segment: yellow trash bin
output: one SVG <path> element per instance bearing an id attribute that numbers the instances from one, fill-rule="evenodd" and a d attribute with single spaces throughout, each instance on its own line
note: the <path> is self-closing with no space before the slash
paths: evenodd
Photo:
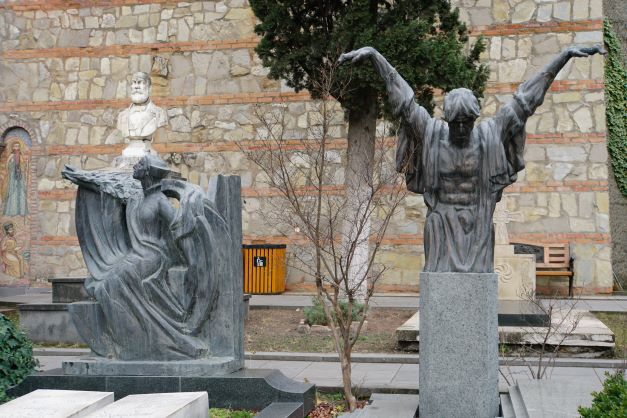
<path id="1" fill-rule="evenodd" d="M 276 294 L 285 292 L 285 285 L 286 263 L 285 259 L 286 251 L 286 245 L 276 244 L 263 244 L 259 245 L 243 245 L 244 293 L 259 294 Z"/>

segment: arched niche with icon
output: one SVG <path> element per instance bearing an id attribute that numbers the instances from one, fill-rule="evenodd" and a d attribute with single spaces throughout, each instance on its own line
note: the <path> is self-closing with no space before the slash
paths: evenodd
<path id="1" fill-rule="evenodd" d="M 11 285 L 29 284 L 30 240 L 29 195 L 31 177 L 31 153 L 32 141 L 31 136 L 27 130 L 19 126 L 15 126 L 4 129 L 1 134 L 0 171 L 0 284 Z"/>

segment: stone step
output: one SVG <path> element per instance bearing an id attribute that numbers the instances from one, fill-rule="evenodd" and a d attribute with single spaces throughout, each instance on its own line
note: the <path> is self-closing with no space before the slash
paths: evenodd
<path id="1" fill-rule="evenodd" d="M 513 405 L 509 394 L 501 394 L 500 396 L 501 414 L 502 418 L 516 418 L 516 416 L 514 412 Z"/>
<path id="2" fill-rule="evenodd" d="M 179 392 L 177 393 L 162 393 L 135 395 L 129 395 L 89 415 L 88 418 L 132 418 L 140 416 L 154 418 L 207 418 L 209 415 L 209 405 L 207 392 Z"/>
<path id="3" fill-rule="evenodd" d="M 304 416 L 303 407 L 303 403 L 295 402 L 274 402 L 255 415 L 255 418 L 300 418 Z"/>
<path id="4" fill-rule="evenodd" d="M 384 417 L 407 418 L 414 418 L 417 416 L 419 395 L 373 393 L 370 398 L 371 403 L 364 408 L 355 410 L 354 412 L 341 415 L 342 418 L 380 418 Z"/>
<path id="5" fill-rule="evenodd" d="M 591 392 L 601 390 L 602 386 L 601 382 L 595 379 L 575 380 L 544 379 L 542 380 L 518 380 L 516 387 L 520 395 L 526 411 L 531 418 L 540 417 L 563 418 L 579 417 L 578 406 L 591 406 L 593 398 Z"/>
<path id="6" fill-rule="evenodd" d="M 38 389 L 0 406 L 0 418 L 41 418 L 44 410 L 46 418 L 80 418 L 90 416 L 90 414 L 114 402 L 114 392 L 105 392 Z"/>
<path id="7" fill-rule="evenodd" d="M 518 386 L 511 386 L 510 389 L 510 399 L 512 403 L 514 415 L 517 418 L 530 418 Z"/>

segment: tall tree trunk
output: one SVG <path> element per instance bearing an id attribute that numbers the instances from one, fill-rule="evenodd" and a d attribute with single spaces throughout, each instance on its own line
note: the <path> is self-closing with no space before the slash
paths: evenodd
<path id="1" fill-rule="evenodd" d="M 351 349 L 346 343 L 342 348 L 344 354 L 340 356 L 341 360 L 341 368 L 343 381 L 344 395 L 348 407 L 351 412 L 355 410 L 357 405 L 356 398 L 352 392 L 352 380 L 351 375 L 352 371 L 351 360 Z"/>
<path id="2" fill-rule="evenodd" d="M 370 221 L 363 222 L 366 208 L 363 203 L 368 199 L 371 191 L 375 145 L 377 107 L 376 92 L 371 89 L 362 89 L 359 95 L 360 101 L 357 105 L 348 110 L 348 120 L 349 124 L 347 137 L 348 143 L 347 155 L 348 161 L 345 176 L 345 181 L 347 197 L 347 217 L 344 223 L 344 247 L 347 251 L 352 242 L 357 244 L 353 251 L 353 256 L 348 267 L 348 286 L 355 287 L 360 281 L 364 281 L 355 295 L 358 300 L 363 300 L 367 287 L 367 282 L 363 278 L 367 264 L 369 251 L 368 240 L 370 233 Z"/>

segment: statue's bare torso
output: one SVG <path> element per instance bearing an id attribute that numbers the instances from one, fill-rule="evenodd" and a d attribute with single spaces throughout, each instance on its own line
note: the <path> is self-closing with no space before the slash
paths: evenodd
<path id="1" fill-rule="evenodd" d="M 466 147 L 460 147 L 447 141 L 443 143 L 439 157 L 440 183 L 437 192 L 438 202 L 445 204 L 449 204 L 463 206 L 470 206 L 474 204 L 478 197 L 478 190 L 477 186 L 480 160 L 480 147 L 478 142 L 474 137 Z"/>

